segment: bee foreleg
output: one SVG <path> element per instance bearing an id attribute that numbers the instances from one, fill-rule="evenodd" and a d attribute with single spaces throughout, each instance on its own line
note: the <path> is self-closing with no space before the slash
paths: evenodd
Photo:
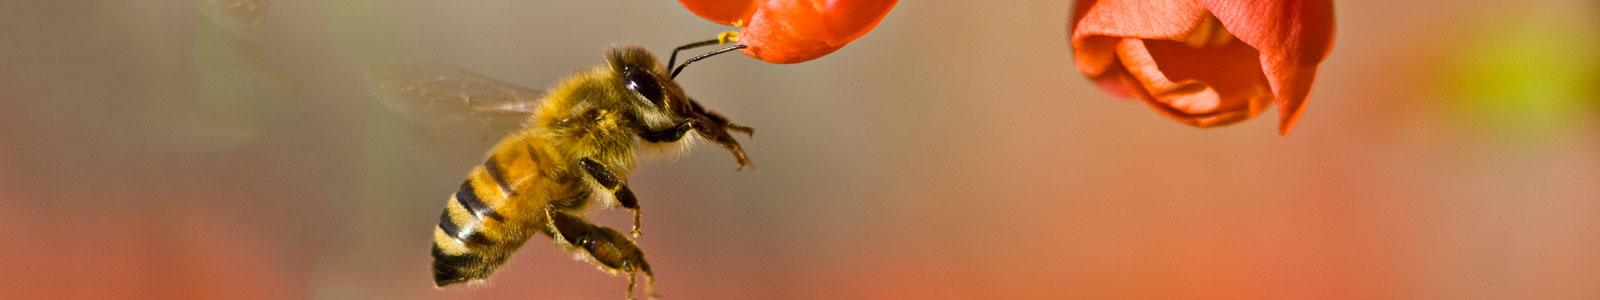
<path id="1" fill-rule="evenodd" d="M 588 158 L 582 158 L 579 162 L 580 166 L 599 184 L 613 193 L 614 197 L 619 204 L 633 213 L 634 217 L 633 227 L 630 233 L 634 236 L 639 236 L 640 210 L 637 200 L 635 196 L 621 178 L 611 171 L 605 166 Z"/>
<path id="2" fill-rule="evenodd" d="M 643 272 L 646 278 L 646 292 L 650 298 L 654 298 L 653 274 L 641 251 L 633 241 L 614 229 L 590 224 L 578 217 L 562 212 L 550 211 L 550 224 L 560 241 L 586 252 L 607 271 L 627 273 L 629 277 L 628 299 L 633 299 L 633 292 L 636 282 L 635 277 L 638 272 Z"/>
<path id="3" fill-rule="evenodd" d="M 690 99 L 690 111 L 699 118 L 700 122 L 695 123 L 695 129 L 713 142 L 731 152 L 735 157 L 740 170 L 747 166 L 755 169 L 754 165 L 742 148 L 729 132 L 730 131 L 745 133 L 749 136 L 753 136 L 753 128 L 735 124 L 725 117 L 715 112 L 707 110 L 697 102 Z"/>
<path id="4" fill-rule="evenodd" d="M 642 139 L 648 142 L 658 143 L 667 142 L 674 142 L 682 139 L 685 134 L 690 130 L 694 128 L 691 121 L 686 120 L 673 127 L 658 131 L 646 131 L 639 134 Z"/>

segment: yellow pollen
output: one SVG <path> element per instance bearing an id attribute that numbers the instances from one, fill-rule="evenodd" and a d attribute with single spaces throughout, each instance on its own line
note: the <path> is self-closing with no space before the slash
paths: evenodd
<path id="1" fill-rule="evenodd" d="M 717 37 L 719 44 L 725 44 L 737 42 L 740 34 L 736 31 L 727 31 L 720 33 Z"/>

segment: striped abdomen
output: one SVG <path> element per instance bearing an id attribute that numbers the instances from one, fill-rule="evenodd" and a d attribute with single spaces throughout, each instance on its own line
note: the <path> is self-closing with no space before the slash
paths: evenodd
<path id="1" fill-rule="evenodd" d="M 498 145 L 484 163 L 474 169 L 447 203 L 435 230 L 432 252 L 435 285 L 442 286 L 487 277 L 533 234 L 538 231 L 545 218 L 540 207 L 547 202 L 552 181 L 541 175 L 552 163 L 523 136 L 514 135 Z"/>

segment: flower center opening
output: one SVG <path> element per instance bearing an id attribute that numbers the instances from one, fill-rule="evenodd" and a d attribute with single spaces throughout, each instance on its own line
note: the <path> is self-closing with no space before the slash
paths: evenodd
<path id="1" fill-rule="evenodd" d="M 1234 38 L 1215 16 L 1209 15 L 1193 31 L 1185 42 L 1189 47 L 1196 48 L 1204 48 L 1208 47 L 1219 48 L 1226 46 Z"/>

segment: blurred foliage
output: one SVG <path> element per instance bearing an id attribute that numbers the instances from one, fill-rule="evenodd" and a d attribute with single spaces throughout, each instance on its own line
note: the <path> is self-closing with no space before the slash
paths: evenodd
<path id="1" fill-rule="evenodd" d="M 1600 41 L 1593 38 L 1600 35 L 1594 20 L 1577 16 L 1568 18 L 1546 14 L 1516 16 L 1512 22 L 1479 23 L 1475 28 L 1468 28 L 1443 70 L 1444 88 L 1454 100 L 1448 109 L 1469 126 L 1501 136 L 1530 141 L 1546 141 L 1566 137 L 1589 128 L 1600 101 L 1596 86 L 1600 81 L 1597 71 L 1600 67 Z"/>

